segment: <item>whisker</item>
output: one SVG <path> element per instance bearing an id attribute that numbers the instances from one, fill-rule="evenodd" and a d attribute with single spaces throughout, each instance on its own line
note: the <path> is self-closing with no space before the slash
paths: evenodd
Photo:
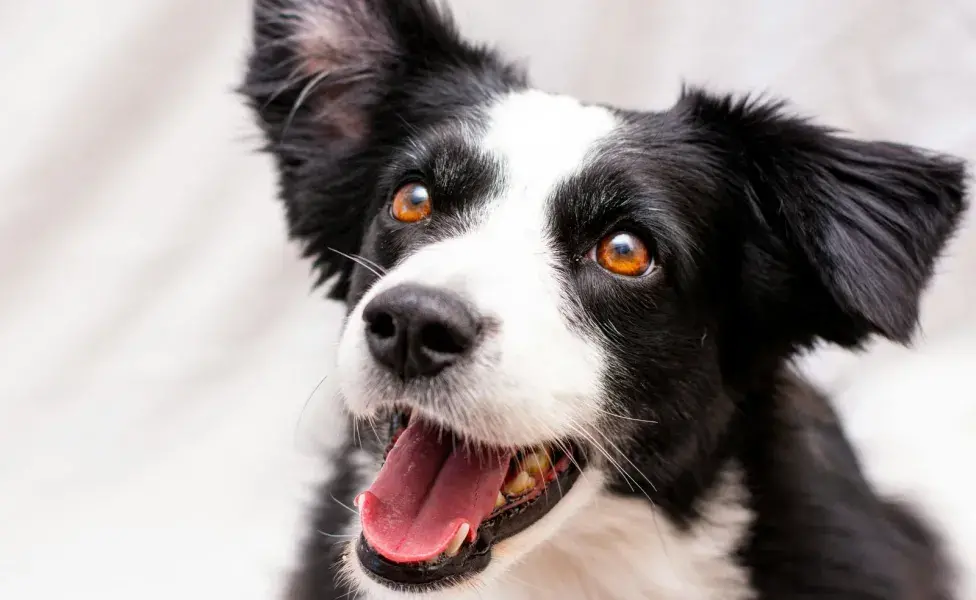
<path id="1" fill-rule="evenodd" d="M 359 448 L 363 448 L 362 436 L 360 428 L 360 419 L 353 419 L 353 441 Z"/>
<path id="2" fill-rule="evenodd" d="M 552 429 L 540 416 L 536 418 L 541 429 L 547 433 L 546 437 L 554 440 L 551 444 L 558 446 L 563 446 L 563 442 L 558 439 Z M 549 444 L 543 444 L 542 449 L 547 459 L 550 464 L 550 468 L 555 469 L 555 462 L 549 448 Z M 554 480 L 559 491 L 560 498 L 564 497 L 559 478 L 558 472 Z M 548 503 L 550 486 L 544 483 L 544 494 Z M 571 457 L 571 453 L 564 447 L 562 447 L 563 452 Z"/>
<path id="3" fill-rule="evenodd" d="M 316 393 L 329 375 L 327 374 L 320 379 L 307 398 L 302 407 L 293 432 L 293 444 L 297 445 L 299 432 L 305 413 L 309 404 Z"/>
<path id="4" fill-rule="evenodd" d="M 382 441 L 375 427 L 374 420 L 372 416 L 366 417 L 366 421 L 372 431 L 378 445 Z"/>
<path id="5" fill-rule="evenodd" d="M 358 512 L 344 503 L 337 499 L 334 495 L 330 493 L 330 498 L 342 507 L 346 509 L 352 513 L 358 516 Z"/>
<path id="6" fill-rule="evenodd" d="M 379 271 L 384 275 L 387 273 L 387 269 L 381 265 L 359 254 L 352 254 L 352 256 L 368 263 Z"/>
<path id="7" fill-rule="evenodd" d="M 362 266 L 378 277 L 382 277 L 383 273 L 381 273 L 373 267 L 367 264 L 366 260 L 356 255 L 351 255 L 330 247 L 327 249 L 354 262 Z"/>
<path id="8" fill-rule="evenodd" d="M 555 469 L 555 462 L 552 455 L 549 450 L 548 447 L 544 447 L 544 451 L 547 459 L 551 466 L 550 468 Z M 553 480 L 556 484 L 556 486 L 559 491 L 560 499 L 565 495 L 561 487 L 561 484 L 559 480 L 559 473 L 557 473 Z M 548 500 L 548 492 L 549 486 L 546 486 L 545 489 Z"/>
<path id="9" fill-rule="evenodd" d="M 608 411 L 604 409 L 597 408 L 598 411 L 606 415 L 617 418 L 625 420 L 649 424 L 658 424 L 658 421 L 648 420 L 618 414 Z"/>
<path id="10" fill-rule="evenodd" d="M 317 530 L 317 533 L 323 536 L 332 538 L 345 539 L 353 539 L 359 536 L 348 534 L 332 534 L 325 532 L 321 530 Z"/>
<path id="11" fill-rule="evenodd" d="M 580 476 L 589 483 L 589 477 L 582 467 L 576 459 L 572 451 L 572 447 L 564 441 L 556 436 L 554 431 L 552 431 L 551 427 L 545 426 L 551 433 L 550 437 L 556 440 L 555 443 L 560 450 L 566 455 L 572 465 L 580 472 Z"/>
<path id="12" fill-rule="evenodd" d="M 626 455 L 623 451 L 601 432 L 597 431 L 623 459 L 627 461 L 634 470 L 650 485 L 652 490 L 657 492 L 657 488 L 650 480 L 645 473 L 638 468 Z M 657 512 L 656 510 L 651 513 L 655 523 L 655 529 L 658 535 L 663 551 L 667 556 L 666 538 L 662 535 L 660 526 L 658 522 Z M 656 506 L 655 502 L 639 484 L 638 485 L 641 491 L 651 504 L 652 506 Z M 624 474 L 622 470 L 621 472 L 625 477 L 629 477 L 637 485 L 637 481 L 631 476 Z"/>
<path id="13" fill-rule="evenodd" d="M 349 597 L 358 592 L 358 591 L 355 587 L 351 587 L 351 589 L 337 598 L 336 600 L 342 600 Z"/>
<path id="14" fill-rule="evenodd" d="M 653 502 L 647 493 L 634 478 L 627 474 L 622 467 L 610 454 L 594 437 L 590 435 L 579 426 L 574 424 L 573 427 L 579 434 L 587 439 L 610 463 L 622 476 L 632 491 L 640 490 L 649 501 Z M 633 488 L 636 484 L 637 489 Z"/>
<path id="15" fill-rule="evenodd" d="M 625 461 L 626 460 L 635 471 L 643 477 L 646 482 L 650 485 L 652 490 L 656 492 L 657 491 L 656 487 L 644 473 L 630 460 L 622 450 L 618 447 L 605 435 L 601 432 L 597 431 Z"/>

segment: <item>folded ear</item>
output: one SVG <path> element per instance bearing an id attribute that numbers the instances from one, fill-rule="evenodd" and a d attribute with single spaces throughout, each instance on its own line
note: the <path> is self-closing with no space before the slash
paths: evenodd
<path id="1" fill-rule="evenodd" d="M 484 101 L 490 94 L 523 84 L 522 74 L 487 50 L 461 41 L 450 18 L 427 0 L 256 0 L 253 15 L 253 44 L 246 77 L 240 89 L 255 112 L 279 171 L 280 188 L 292 236 L 300 240 L 320 271 L 320 282 L 338 273 L 340 278 L 331 295 L 344 298 L 352 263 L 333 250 L 348 254 L 358 252 L 371 213 L 377 169 L 408 134 L 449 115 L 451 110 Z"/>
<path id="2" fill-rule="evenodd" d="M 920 297 L 932 274 L 933 266 L 965 209 L 964 189 L 965 169 L 961 161 L 904 145 L 853 140 L 783 113 L 783 103 L 764 103 L 713 97 L 695 89 L 685 94 L 680 104 L 709 140 L 717 145 L 736 189 L 734 202 L 748 224 L 744 242 L 743 287 L 750 290 L 757 317 L 780 315 L 783 321 L 775 326 L 793 330 L 798 341 L 806 344 L 805 336 L 817 336 L 846 345 L 856 345 L 874 332 L 905 344 L 917 325 Z"/>

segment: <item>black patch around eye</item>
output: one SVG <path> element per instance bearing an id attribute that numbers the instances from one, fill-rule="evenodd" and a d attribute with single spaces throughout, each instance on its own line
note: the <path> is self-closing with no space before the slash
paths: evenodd
<path id="1" fill-rule="evenodd" d="M 395 159 L 386 171 L 383 184 L 390 194 L 406 181 L 418 181 L 424 184 L 432 204 L 432 222 L 467 211 L 484 203 L 500 189 L 503 183 L 503 169 L 499 161 L 468 142 L 457 134 L 439 134 L 417 141 Z"/>
<path id="2" fill-rule="evenodd" d="M 694 219 L 695 207 L 707 201 L 693 183 L 700 179 L 699 174 L 673 156 L 675 140 L 640 141 L 625 138 L 607 142 L 597 155 L 579 172 L 563 181 L 551 196 L 549 208 L 550 232 L 569 269 L 579 271 L 590 263 L 584 257 L 602 238 L 617 231 L 626 231 L 635 235 L 646 244 L 655 263 L 663 269 L 661 276 L 681 290 L 694 285 L 701 249 L 699 243 L 700 236 Z"/>
<path id="3" fill-rule="evenodd" d="M 654 205 L 653 190 L 638 189 L 613 171 L 598 169 L 590 169 L 567 180 L 558 187 L 551 200 L 550 227 L 560 250 L 568 257 L 582 257 L 605 236 L 618 232 L 626 232 L 635 236 L 656 254 L 658 247 L 662 245 L 667 255 L 669 238 L 667 225 L 659 220 L 662 212 Z M 627 254 L 627 248 L 621 247 L 621 254 Z"/>
<path id="4" fill-rule="evenodd" d="M 384 267 L 389 268 L 420 247 L 459 234 L 478 221 L 471 216 L 502 189 L 504 171 L 501 162 L 471 143 L 460 128 L 455 127 L 433 132 L 413 141 L 397 152 L 382 173 L 379 186 L 383 200 L 389 204 L 397 190 L 406 184 L 414 182 L 422 185 L 410 197 L 420 202 L 430 198 L 431 214 L 421 222 L 403 223 L 392 217 L 389 210 L 379 210 L 373 224 L 376 253 Z M 470 127 L 478 126 L 476 121 Z"/>

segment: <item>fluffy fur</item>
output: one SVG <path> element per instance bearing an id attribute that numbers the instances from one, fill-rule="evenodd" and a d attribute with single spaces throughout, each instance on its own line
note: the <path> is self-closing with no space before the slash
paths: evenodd
<path id="1" fill-rule="evenodd" d="M 539 523 L 494 547 L 490 566 L 469 583 L 439 590 L 436 595 L 502 598 L 952 598 L 953 579 L 939 541 L 910 507 L 888 501 L 871 488 L 829 402 L 790 372 L 788 360 L 820 339 L 854 348 L 873 333 L 906 343 L 915 329 L 920 296 L 964 206 L 964 170 L 960 161 L 898 144 L 854 140 L 790 115 L 783 104 L 686 90 L 671 109 L 657 113 L 625 111 L 532 90 L 521 72 L 494 51 L 465 43 L 443 11 L 423 0 L 258 0 L 255 11 L 255 41 L 243 90 L 256 112 L 277 164 L 290 230 L 349 309 L 335 376 L 352 418 L 369 418 L 397 403 L 470 439 L 507 447 L 572 437 L 587 447 L 592 458 L 579 483 Z M 372 360 L 364 340 L 362 309 L 376 295 L 404 283 L 435 287 L 461 298 L 487 325 L 478 347 L 438 376 L 404 381 Z M 347 538 L 312 535 L 289 596 L 295 600 L 331 599 L 351 593 L 402 599 L 410 594 L 366 577 Z M 354 533 L 358 525 L 333 499 L 349 504 L 371 476 L 354 465 L 377 453 L 355 448 L 351 439 L 335 459 L 336 474 L 322 493 L 313 531 Z M 590 259 L 595 243 L 614 231 L 629 231 L 649 243 L 656 263 L 648 275 L 629 279 L 609 274 Z M 408 226 L 391 218 L 387 204 L 400 183 L 420 179 L 429 187 L 435 208 L 430 220 Z"/>

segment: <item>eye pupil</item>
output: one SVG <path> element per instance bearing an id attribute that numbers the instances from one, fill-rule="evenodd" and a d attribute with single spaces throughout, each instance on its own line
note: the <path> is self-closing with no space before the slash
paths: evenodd
<path id="1" fill-rule="evenodd" d="M 633 240 L 629 234 L 618 234 L 612 238 L 611 245 L 614 253 L 624 256 L 629 256 L 633 254 L 635 250 Z"/>

